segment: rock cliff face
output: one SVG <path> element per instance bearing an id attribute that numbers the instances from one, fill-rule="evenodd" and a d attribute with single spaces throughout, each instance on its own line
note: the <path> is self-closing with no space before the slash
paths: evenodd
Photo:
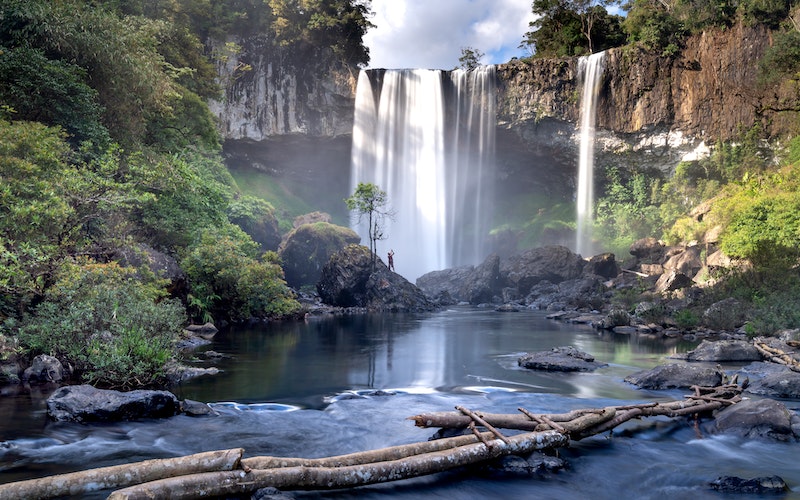
<path id="1" fill-rule="evenodd" d="M 597 118 L 599 162 L 610 161 L 608 155 L 633 154 L 637 164 L 668 170 L 681 160 L 705 154 L 717 139 L 730 139 L 758 123 L 774 139 L 797 132 L 798 91 L 760 85 L 758 81 L 758 62 L 771 43 L 770 34 L 764 27 L 739 25 L 726 30 L 709 31 L 688 40 L 685 49 L 674 57 L 658 55 L 633 47 L 609 50 L 606 57 Z M 574 149 L 581 91 L 577 58 L 555 60 L 515 61 L 498 67 L 499 87 L 499 125 L 515 131 L 526 142 Z M 787 108 L 786 103 L 796 111 L 780 111 Z"/>
<path id="2" fill-rule="evenodd" d="M 740 26 L 707 32 L 688 40 L 682 53 L 667 57 L 631 47 L 608 50 L 597 115 L 596 164 L 658 168 L 670 172 L 679 161 L 704 156 L 718 139 L 729 139 L 758 123 L 774 139 L 798 133 L 800 98 L 797 88 L 762 87 L 757 80 L 758 61 L 772 42 L 767 28 Z M 325 198 L 324 193 L 332 193 L 326 205 L 318 207 L 341 219 L 341 199 L 347 195 L 354 100 L 355 70 L 344 68 L 321 68 L 308 61 L 297 63 L 261 39 L 241 41 L 244 50 L 220 68 L 220 78 L 227 90 L 224 100 L 211 104 L 219 119 L 229 163 L 237 168 L 253 167 L 277 176 L 288 175 L 308 183 L 321 182 L 316 203 Z M 497 178 L 512 180 L 515 186 L 562 199 L 571 197 L 577 166 L 579 105 L 582 91 L 577 58 L 529 61 L 516 60 L 497 66 L 498 91 Z M 252 65 L 252 71 L 235 71 L 240 62 Z"/>

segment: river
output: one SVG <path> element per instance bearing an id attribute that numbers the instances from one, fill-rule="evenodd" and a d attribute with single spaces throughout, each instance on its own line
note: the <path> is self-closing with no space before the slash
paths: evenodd
<path id="1" fill-rule="evenodd" d="M 429 439 L 434 430 L 416 428 L 407 417 L 423 412 L 453 410 L 456 405 L 498 413 L 515 413 L 520 406 L 539 414 L 619 404 L 682 398 L 683 391 L 642 391 L 622 381 L 625 375 L 663 363 L 666 356 L 687 351 L 697 345 L 683 340 L 601 333 L 587 326 L 553 322 L 538 312 L 499 313 L 488 309 L 459 307 L 431 314 L 390 314 L 320 318 L 220 332 L 212 344 L 198 350 L 194 364 L 221 368 L 221 374 L 198 378 L 173 389 L 179 398 L 208 402 L 220 415 L 209 417 L 178 416 L 165 420 L 92 425 L 48 422 L 45 412 L 46 390 L 0 396 L 0 483 L 99 466 L 243 446 L 247 456 L 264 455 L 318 457 L 354 452 Z M 558 454 L 568 464 L 564 470 L 531 476 L 475 470 L 450 472 L 417 479 L 338 492 L 292 492 L 296 498 L 496 498 L 529 497 L 549 499 L 585 498 L 617 500 L 625 498 L 726 498 L 708 487 L 710 482 L 723 475 L 746 477 L 780 475 L 793 489 L 791 498 L 800 498 L 799 445 L 749 440 L 710 434 L 702 421 L 658 419 L 629 422 L 610 435 L 597 436 L 572 444 Z M 520 354 L 568 344 L 590 353 L 609 366 L 590 373 L 537 373 L 517 367 Z M 203 351 L 219 353 L 209 362 Z M 757 496 L 727 495 L 731 498 L 749 499 Z M 786 402 L 796 412 L 799 403 Z"/>

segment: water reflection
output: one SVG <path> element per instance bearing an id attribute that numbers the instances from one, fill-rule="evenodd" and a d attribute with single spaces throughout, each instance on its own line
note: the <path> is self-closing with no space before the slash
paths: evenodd
<path id="1" fill-rule="evenodd" d="M 220 334 L 211 348 L 231 357 L 197 364 L 218 366 L 223 374 L 185 383 L 178 391 L 180 397 L 205 401 L 278 402 L 316 408 L 324 407 L 325 398 L 348 390 L 417 389 L 435 389 L 446 392 L 479 385 L 483 385 L 517 391 L 557 393 L 585 397 L 624 395 L 632 390 L 620 380 L 636 369 L 653 367 L 669 354 L 690 349 L 695 345 L 674 339 L 665 341 L 647 337 L 601 333 L 588 326 L 554 323 L 537 312 L 502 313 L 474 308 L 456 308 L 447 311 L 424 315 L 368 315 L 314 318 L 305 323 L 291 322 L 228 331 Z M 516 359 L 524 352 L 544 350 L 563 345 L 572 345 L 611 365 L 594 378 L 586 374 L 548 374 L 519 369 Z"/>

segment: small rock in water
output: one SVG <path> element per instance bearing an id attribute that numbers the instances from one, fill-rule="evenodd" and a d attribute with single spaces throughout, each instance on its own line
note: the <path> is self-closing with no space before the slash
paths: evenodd
<path id="1" fill-rule="evenodd" d="M 778 476 L 759 477 L 750 479 L 745 479 L 733 476 L 721 476 L 710 484 L 713 490 L 730 493 L 755 494 L 783 494 L 790 490 L 784 480 Z"/>

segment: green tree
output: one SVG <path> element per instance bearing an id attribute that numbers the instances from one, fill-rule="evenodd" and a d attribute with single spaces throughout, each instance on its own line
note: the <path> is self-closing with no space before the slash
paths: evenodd
<path id="1" fill-rule="evenodd" d="M 613 0 L 533 0 L 532 9 L 537 18 L 528 25 L 532 28 L 525 36 L 521 45 L 530 47 L 532 53 L 539 57 L 557 57 L 583 55 L 620 45 L 625 42 L 620 16 L 609 15 L 605 7 L 619 3 Z"/>
<path id="2" fill-rule="evenodd" d="M 393 212 L 389 207 L 387 193 L 374 184 L 370 183 L 359 183 L 353 195 L 345 200 L 347 208 L 357 215 L 359 223 L 363 222 L 363 218 L 366 217 L 372 258 L 373 269 L 375 268 L 377 256 L 377 241 L 387 238 L 384 232 L 386 219 L 394 216 Z"/>
<path id="3" fill-rule="evenodd" d="M 461 55 L 459 58 L 459 68 L 466 70 L 472 70 L 480 66 L 481 60 L 485 55 L 483 52 L 472 47 L 462 47 L 461 51 Z"/>

